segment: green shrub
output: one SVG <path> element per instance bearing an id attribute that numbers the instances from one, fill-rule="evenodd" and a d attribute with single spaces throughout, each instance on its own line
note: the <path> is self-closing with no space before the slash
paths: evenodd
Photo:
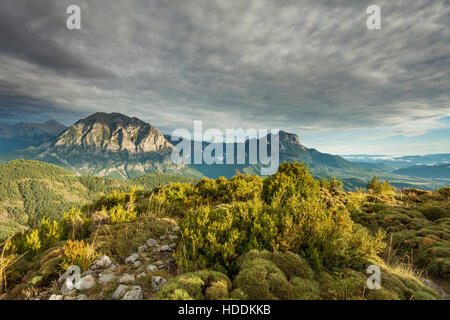
<path id="1" fill-rule="evenodd" d="M 294 299 L 295 296 L 294 289 L 284 274 L 273 262 L 260 258 L 253 259 L 247 260 L 240 266 L 240 270 L 239 272 L 233 281 L 233 286 L 237 292 L 246 297 L 246 299 L 255 300 L 289 299 Z"/>
<path id="2" fill-rule="evenodd" d="M 32 251 L 30 252 L 35 253 L 37 252 L 41 249 L 42 245 L 41 241 L 39 237 L 39 230 L 37 229 L 33 229 L 32 231 L 25 235 L 24 247 L 24 251 Z"/>
<path id="3" fill-rule="evenodd" d="M 377 195 L 384 195 L 382 194 L 388 195 L 393 194 L 395 190 L 395 188 L 391 186 L 387 180 L 382 183 L 381 182 L 376 176 L 373 176 L 372 180 L 367 185 L 367 190 L 371 193 Z"/>
<path id="4" fill-rule="evenodd" d="M 428 220 L 434 221 L 441 218 L 450 218 L 450 212 L 444 208 L 437 205 L 429 204 L 430 205 L 425 205 L 420 208 L 420 210 L 423 214 Z"/>
<path id="5" fill-rule="evenodd" d="M 86 243 L 83 241 L 74 240 L 76 241 L 68 240 L 63 248 L 62 262 L 61 260 L 60 266 L 63 271 L 67 270 L 68 267 L 72 265 L 77 265 L 83 271 L 87 270 L 93 262 L 99 255 L 91 244 Z"/>
<path id="6" fill-rule="evenodd" d="M 298 255 L 291 252 L 273 252 L 253 250 L 241 256 L 238 260 L 239 272 L 233 282 L 234 289 L 232 293 L 232 297 L 242 299 L 305 299 L 306 294 L 302 292 L 301 287 L 306 287 L 305 283 L 309 283 L 313 287 L 318 288 L 313 279 L 314 272 L 312 271 L 307 262 Z"/>
<path id="7" fill-rule="evenodd" d="M 237 201 L 241 201 L 243 202 L 259 198 L 263 187 L 263 179 L 256 175 L 244 175 L 240 174 L 228 180 L 223 177 L 221 177 L 215 180 L 209 179 L 201 179 L 195 186 L 195 190 L 202 199 L 212 202 L 220 201 L 222 203 L 229 203 Z"/>
<path id="8" fill-rule="evenodd" d="M 279 168 L 276 174 L 265 179 L 263 187 L 262 196 L 266 203 L 275 207 L 279 207 L 285 205 L 293 198 L 299 200 L 301 199 L 306 200 L 313 199 L 315 202 L 320 196 L 320 187 L 318 181 L 314 180 L 313 176 L 309 174 L 308 170 L 309 169 L 302 164 L 294 163 L 288 163 L 284 162 Z"/>
<path id="9" fill-rule="evenodd" d="M 42 249 L 46 249 L 51 247 L 55 245 L 61 238 L 62 234 L 62 230 L 60 224 L 56 221 L 51 221 L 47 219 L 43 218 L 45 219 L 42 219 L 38 228 L 38 232 L 40 241 L 42 246 Z"/>
<path id="10" fill-rule="evenodd" d="M 122 205 L 118 203 L 115 206 L 111 208 L 110 215 L 110 220 L 112 224 L 114 224 L 133 221 L 136 217 L 136 212 L 133 207 L 127 208 L 129 209 L 124 209 L 123 205 Z"/>
<path id="11" fill-rule="evenodd" d="M 294 289 L 294 293 L 297 300 L 320 300 L 320 290 L 318 282 L 312 279 L 297 277 L 293 277 L 290 281 Z"/>
<path id="12" fill-rule="evenodd" d="M 343 182 L 338 180 L 333 177 L 329 180 L 331 181 L 328 181 L 324 179 L 319 182 L 321 187 L 325 188 L 334 194 L 341 192 L 343 192 Z"/>
<path id="13" fill-rule="evenodd" d="M 216 300 L 229 298 L 229 292 L 231 288 L 231 282 L 226 275 L 218 272 L 207 270 L 202 270 L 183 274 L 175 278 L 169 280 L 158 292 L 155 299 L 164 300 Z"/>
<path id="14" fill-rule="evenodd" d="M 62 236 L 65 239 L 71 239 L 73 240 L 78 239 L 82 239 L 87 237 L 89 233 L 89 228 L 92 221 L 87 217 L 79 210 L 72 208 L 72 210 L 63 214 L 63 219 L 61 220 Z"/>
<path id="15" fill-rule="evenodd" d="M 445 197 L 450 197 L 450 185 L 448 185 L 444 187 L 439 189 L 436 189 L 436 193 L 437 192 Z"/>
<path id="16" fill-rule="evenodd" d="M 300 253 L 311 259 L 315 268 L 320 268 L 324 263 L 330 266 L 336 265 L 359 266 L 365 258 L 372 256 L 383 249 L 382 234 L 373 239 L 364 228 L 354 225 L 345 207 L 336 207 L 328 208 L 322 199 L 319 185 L 302 165 L 284 163 L 277 174 L 264 180 L 265 202 L 257 198 L 246 202 L 235 202 L 214 207 L 203 206 L 185 211 L 185 218 L 180 222 L 185 246 L 177 253 L 178 263 L 188 270 L 211 267 L 223 266 L 228 269 L 233 265 L 235 258 L 253 249 L 275 251 L 290 251 Z"/>

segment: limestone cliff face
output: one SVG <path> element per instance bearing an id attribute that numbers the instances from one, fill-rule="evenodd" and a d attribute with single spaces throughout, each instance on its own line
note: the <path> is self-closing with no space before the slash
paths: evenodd
<path id="1" fill-rule="evenodd" d="M 279 143 L 279 148 L 280 152 L 301 151 L 306 151 L 306 148 L 302 145 L 300 140 L 298 136 L 296 134 L 290 133 L 283 131 L 279 131 L 278 135 Z M 271 141 L 271 133 L 269 136 L 269 140 Z"/>
<path id="2" fill-rule="evenodd" d="M 96 113 L 86 118 L 80 120 L 59 136 L 54 144 L 55 149 L 60 153 L 63 149 L 70 153 L 84 152 L 93 153 L 98 155 L 120 153 L 130 156 L 153 152 L 163 152 L 171 150 L 173 146 L 170 142 L 166 140 L 162 133 L 151 125 L 136 118 L 131 118 L 119 113 Z"/>

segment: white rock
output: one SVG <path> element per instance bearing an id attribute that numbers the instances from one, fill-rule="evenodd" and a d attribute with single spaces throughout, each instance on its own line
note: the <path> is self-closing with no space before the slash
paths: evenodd
<path id="1" fill-rule="evenodd" d="M 167 235 L 163 235 L 159 237 L 161 239 L 159 240 L 163 240 L 167 239 Z"/>
<path id="2" fill-rule="evenodd" d="M 108 256 L 104 255 L 94 261 L 90 268 L 92 270 L 104 269 L 109 267 L 112 263 L 112 261 Z"/>
<path id="3" fill-rule="evenodd" d="M 154 264 L 158 266 L 163 266 L 164 264 L 165 263 L 161 260 L 157 261 L 154 263 Z"/>
<path id="4" fill-rule="evenodd" d="M 98 282 L 104 283 L 108 283 L 115 279 L 115 275 L 111 273 L 105 273 L 101 275 L 98 280 L 100 281 Z"/>
<path id="5" fill-rule="evenodd" d="M 139 255 L 136 253 L 134 253 L 125 259 L 125 263 L 133 263 L 139 259 Z"/>
<path id="6" fill-rule="evenodd" d="M 169 240 L 177 240 L 178 238 L 178 236 L 174 235 L 169 235 Z"/>
<path id="7" fill-rule="evenodd" d="M 140 286 L 133 286 L 133 288 L 125 294 L 121 300 L 142 300 L 142 290 Z"/>
<path id="8" fill-rule="evenodd" d="M 130 283 L 135 281 L 135 275 L 133 274 L 123 274 L 119 279 L 118 283 Z"/>
<path id="9" fill-rule="evenodd" d="M 172 250 L 172 248 L 168 245 L 163 245 L 160 247 L 160 251 L 163 252 L 173 251 Z"/>
<path id="10" fill-rule="evenodd" d="M 112 272 L 116 270 L 117 269 L 117 265 L 113 263 L 114 264 L 112 264 L 106 269 L 105 270 L 105 271 L 109 271 Z"/>
<path id="11" fill-rule="evenodd" d="M 91 270 L 87 270 L 85 271 L 80 275 L 83 277 L 89 274 L 93 274 L 95 272 Z"/>
<path id="12" fill-rule="evenodd" d="M 116 300 L 121 299 L 125 294 L 127 290 L 128 286 L 121 284 L 116 288 L 116 289 L 112 295 L 112 298 Z"/>
<path id="13" fill-rule="evenodd" d="M 155 293 L 159 291 L 163 285 L 167 282 L 167 280 L 159 276 L 152 276 L 151 280 L 151 284 L 153 289 Z"/>
<path id="14" fill-rule="evenodd" d="M 86 276 L 81 278 L 80 280 L 75 283 L 75 288 L 78 290 L 86 290 L 90 289 L 95 286 L 95 278 L 90 274 Z"/>
<path id="15" fill-rule="evenodd" d="M 178 226 L 174 226 L 173 228 L 173 232 L 177 232 L 180 231 L 180 227 Z"/>
<path id="16" fill-rule="evenodd" d="M 72 280 L 72 278 L 68 278 L 70 279 L 66 279 L 61 289 L 61 293 L 64 294 L 65 294 L 75 289 L 75 285 Z"/>
<path id="17" fill-rule="evenodd" d="M 147 271 L 152 272 L 158 270 L 158 268 L 154 265 L 148 265 L 146 268 Z"/>
<path id="18" fill-rule="evenodd" d="M 152 246 L 156 246 L 158 245 L 158 241 L 152 238 L 149 238 L 146 242 L 147 246 L 151 247 Z"/>
<path id="19" fill-rule="evenodd" d="M 141 262 L 139 261 L 135 261 L 133 265 L 135 266 L 133 267 L 137 267 L 136 268 L 140 266 L 141 266 Z"/>
<path id="20" fill-rule="evenodd" d="M 63 295 L 58 295 L 52 294 L 49 298 L 49 300 L 63 300 Z"/>
<path id="21" fill-rule="evenodd" d="M 143 245 L 139 247 L 138 248 L 138 252 L 142 252 L 140 253 L 147 251 L 147 247 L 148 249 L 147 245 Z"/>
<path id="22" fill-rule="evenodd" d="M 146 277 L 146 273 L 144 272 L 141 273 L 136 276 L 137 279 L 140 279 Z"/>
<path id="23" fill-rule="evenodd" d="M 73 278 L 73 276 L 77 274 L 79 275 L 81 272 L 80 268 L 78 266 L 74 265 L 67 267 L 66 273 L 65 271 L 57 281 L 59 285 L 60 285 L 64 284 L 67 279 L 72 278 Z"/>
<path id="24" fill-rule="evenodd" d="M 84 294 L 81 294 L 77 296 L 77 300 L 88 300 L 88 296 Z"/>

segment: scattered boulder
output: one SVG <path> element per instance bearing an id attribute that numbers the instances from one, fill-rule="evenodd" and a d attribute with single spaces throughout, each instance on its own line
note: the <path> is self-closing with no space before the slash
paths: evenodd
<path id="1" fill-rule="evenodd" d="M 131 290 L 126 293 L 121 300 L 142 300 L 142 290 L 140 286 L 133 286 Z"/>
<path id="2" fill-rule="evenodd" d="M 168 252 L 172 251 L 172 248 L 168 245 L 162 245 L 159 249 L 159 251 L 164 252 Z"/>
<path id="3" fill-rule="evenodd" d="M 178 226 L 174 226 L 173 228 L 173 232 L 177 232 L 180 231 L 180 227 Z"/>
<path id="4" fill-rule="evenodd" d="M 115 279 L 115 275 L 111 273 L 105 273 L 101 275 L 98 280 L 100 281 L 98 282 L 104 283 L 108 283 Z"/>
<path id="5" fill-rule="evenodd" d="M 67 279 L 72 278 L 75 274 L 79 273 L 78 274 L 82 273 L 79 267 L 75 265 L 68 267 L 67 270 L 67 271 L 61 275 L 61 276 L 57 281 L 59 285 L 63 285 L 66 281 Z"/>
<path id="6" fill-rule="evenodd" d="M 107 271 L 113 272 L 117 269 L 117 265 L 113 263 L 114 264 L 112 264 L 107 268 L 104 270 Z"/>
<path id="7" fill-rule="evenodd" d="M 88 300 L 88 296 L 85 294 L 81 294 L 77 296 L 77 300 Z"/>
<path id="8" fill-rule="evenodd" d="M 135 266 L 133 267 L 137 267 L 136 268 L 140 266 L 141 266 L 141 262 L 139 261 L 135 261 L 133 265 Z"/>
<path id="9" fill-rule="evenodd" d="M 146 277 L 146 273 L 144 272 L 141 273 L 136 276 L 137 279 L 140 279 Z"/>
<path id="10" fill-rule="evenodd" d="M 66 279 L 61 288 L 61 292 L 62 294 L 66 294 L 75 289 L 75 284 L 73 282 L 72 278 L 67 278 L 69 279 Z"/>
<path id="11" fill-rule="evenodd" d="M 81 290 L 81 291 L 90 289 L 95 286 L 95 278 L 90 274 L 86 276 L 81 278 L 80 280 L 75 283 L 75 287 L 77 290 Z"/>
<path id="12" fill-rule="evenodd" d="M 125 259 L 125 263 L 133 263 L 139 259 L 139 255 L 136 253 L 134 253 Z"/>
<path id="13" fill-rule="evenodd" d="M 63 300 L 63 295 L 58 295 L 52 294 L 49 298 L 49 300 Z"/>
<path id="14" fill-rule="evenodd" d="M 91 270 L 87 270 L 85 271 L 80 275 L 83 277 L 89 274 L 93 274 L 95 272 Z"/>
<path id="15" fill-rule="evenodd" d="M 130 283 L 135 281 L 135 275 L 133 274 L 123 274 L 119 279 L 119 281 L 118 282 L 122 284 L 125 283 Z"/>
<path id="16" fill-rule="evenodd" d="M 158 267 L 154 265 L 151 265 L 151 264 L 147 266 L 146 269 L 148 272 L 152 272 L 158 270 Z"/>
<path id="17" fill-rule="evenodd" d="M 163 285 L 167 282 L 167 280 L 159 276 L 152 276 L 151 281 L 151 285 L 155 293 L 159 291 Z"/>
<path id="18" fill-rule="evenodd" d="M 109 267 L 112 263 L 112 261 L 108 256 L 104 255 L 94 261 L 90 268 L 92 270 L 104 269 Z"/>
<path id="19" fill-rule="evenodd" d="M 121 284 L 119 284 L 119 285 L 116 289 L 112 295 L 112 299 L 113 299 L 117 300 L 122 298 L 125 294 L 127 290 L 128 286 Z"/>
<path id="20" fill-rule="evenodd" d="M 146 252 L 148 248 L 147 245 L 143 244 L 145 245 L 143 245 L 139 247 L 138 248 L 138 252 L 143 253 L 141 252 Z"/>
<path id="21" fill-rule="evenodd" d="M 178 238 L 178 236 L 174 235 L 169 235 L 169 240 L 177 240 Z"/>
<path id="22" fill-rule="evenodd" d="M 146 241 L 146 245 L 150 247 L 155 246 L 159 245 L 158 244 L 158 241 L 152 238 L 150 238 Z"/>

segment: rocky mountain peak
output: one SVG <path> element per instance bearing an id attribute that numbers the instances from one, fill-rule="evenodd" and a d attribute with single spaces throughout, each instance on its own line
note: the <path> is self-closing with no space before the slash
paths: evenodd
<path id="1" fill-rule="evenodd" d="M 167 141 L 161 132 L 149 124 L 135 117 L 132 118 L 119 113 L 101 113 L 99 112 L 91 115 L 84 119 L 80 120 L 72 126 L 59 137 L 55 143 L 55 147 L 70 149 L 75 151 L 88 151 L 98 153 L 114 153 L 125 152 L 129 154 L 133 154 L 162 151 L 173 147 L 171 143 Z"/>
<path id="2" fill-rule="evenodd" d="M 296 134 L 290 133 L 283 131 L 279 131 L 279 136 L 280 144 L 290 144 L 301 145 L 300 139 L 299 138 Z"/>

